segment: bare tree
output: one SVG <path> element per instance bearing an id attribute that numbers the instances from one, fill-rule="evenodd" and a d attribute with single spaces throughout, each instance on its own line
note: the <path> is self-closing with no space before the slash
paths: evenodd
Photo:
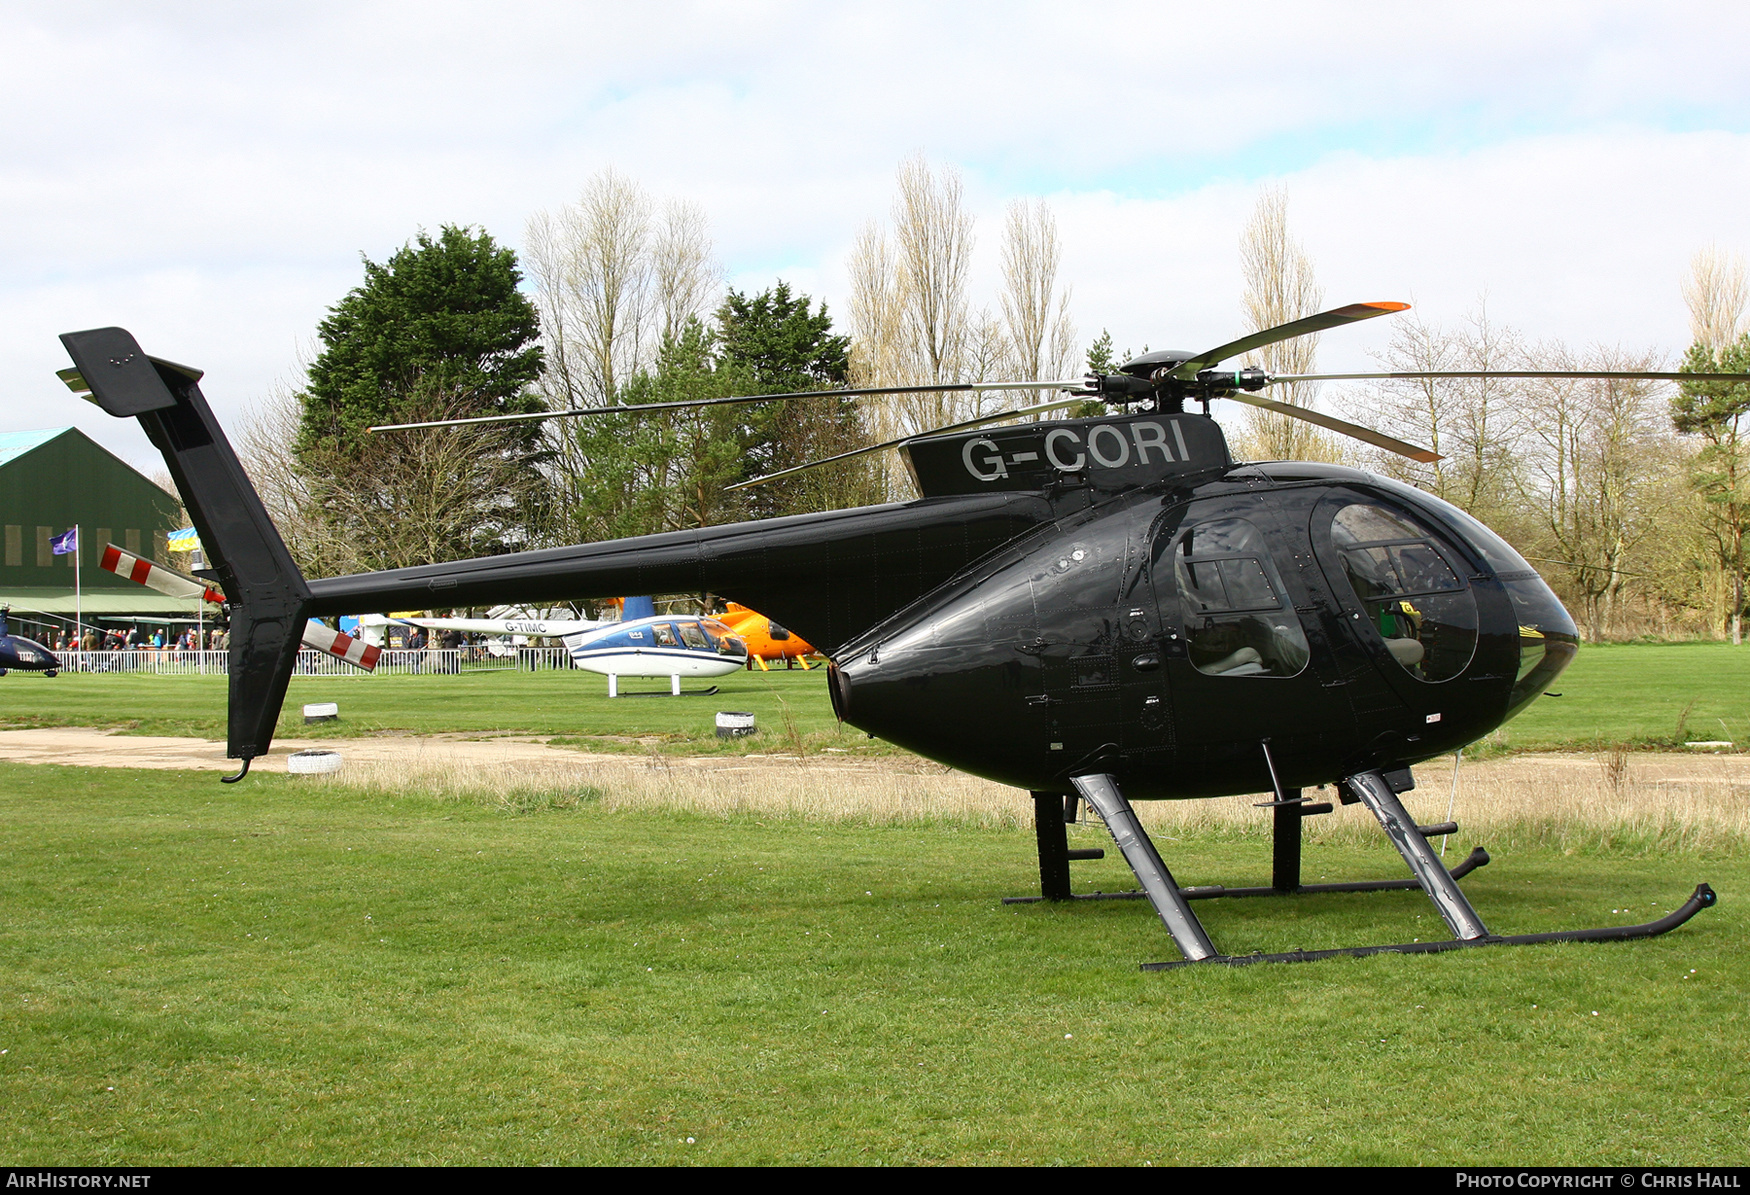
<path id="1" fill-rule="evenodd" d="M 961 369 L 961 379 L 970 382 L 983 382 L 1020 379 L 1024 377 L 1017 362 L 1013 342 L 1008 335 L 1004 321 L 998 318 L 987 308 L 968 318 Z M 964 413 L 972 418 L 1002 409 L 997 405 L 1017 401 L 1015 394 L 999 392 L 973 392 L 970 398 L 970 410 Z"/>
<path id="2" fill-rule="evenodd" d="M 1747 278 L 1745 263 L 1741 255 L 1728 253 L 1715 245 L 1696 253 L 1692 259 L 1690 276 L 1683 282 L 1682 293 L 1689 310 L 1692 342 L 1703 346 L 1717 354 L 1737 341 L 1742 333 L 1746 306 L 1750 304 L 1750 282 Z"/>
<path id="3" fill-rule="evenodd" d="M 526 429 L 437 429 L 366 436 L 345 451 L 323 448 L 302 460 L 291 451 L 301 412 L 297 388 L 283 385 L 274 388 L 249 414 L 237 438 L 240 458 L 299 569 L 309 576 L 326 576 L 468 558 L 523 546 L 551 517 L 551 498 L 538 454 Z M 456 395 L 431 388 L 420 395 L 410 418 L 448 419 L 469 409 Z"/>
<path id="4" fill-rule="evenodd" d="M 1642 380 L 1540 379 L 1532 393 L 1534 439 L 1541 450 L 1528 452 L 1529 477 L 1541 499 L 1544 525 L 1566 576 L 1567 588 L 1578 597 L 1588 638 L 1603 639 L 1615 625 L 1623 592 L 1636 572 L 1636 551 L 1657 530 L 1671 535 L 1670 513 L 1665 507 L 1666 489 L 1659 483 L 1671 464 L 1662 398 L 1655 385 Z M 1579 361 L 1557 344 L 1538 351 L 1535 369 L 1650 370 L 1659 367 L 1653 357 L 1600 348 Z"/>
<path id="5" fill-rule="evenodd" d="M 574 407 L 584 405 L 590 389 L 583 373 L 585 366 L 581 351 L 582 329 L 569 304 L 569 233 L 561 212 L 559 217 L 540 211 L 529 219 L 525 234 L 524 270 L 534 288 L 534 299 L 541 325 L 541 336 L 545 351 L 541 387 L 553 407 Z"/>
<path id="6" fill-rule="evenodd" d="M 1323 305 L 1323 292 L 1316 281 L 1311 260 L 1288 230 L 1286 191 L 1268 187 L 1260 197 L 1241 239 L 1241 257 L 1245 288 L 1243 310 L 1252 330 L 1262 330 L 1316 313 Z M 1345 452 L 1328 433 L 1300 419 L 1251 408 L 1248 412 L 1248 453 L 1268 459 L 1341 459 Z M 1278 342 L 1246 356 L 1246 362 L 1276 374 L 1314 373 L 1318 335 L 1309 335 Z M 1313 384 L 1297 383 L 1272 391 L 1279 401 L 1302 406 L 1313 405 Z"/>
<path id="7" fill-rule="evenodd" d="M 862 228 L 848 261 L 851 287 L 846 309 L 853 339 L 849 354 L 849 382 L 855 387 L 915 384 L 919 377 L 909 353 L 902 314 L 903 300 L 899 270 L 893 246 L 878 223 L 870 221 Z M 868 398 L 858 404 L 871 442 L 884 442 L 902 435 L 900 410 L 894 402 Z M 887 454 L 877 454 L 870 467 L 873 489 L 884 497 L 893 495 L 906 486 Z"/>
<path id="8" fill-rule="evenodd" d="M 655 369 L 665 346 L 683 339 L 690 321 L 702 317 L 714 303 L 721 277 L 703 209 L 689 200 L 670 200 L 657 217 L 653 201 L 639 185 L 610 168 L 590 179 L 575 203 L 531 217 L 527 232 L 527 256 L 543 327 L 547 365 L 545 385 L 549 402 L 556 407 L 612 405 L 643 374 Z M 599 490 L 589 474 L 602 468 L 604 442 L 586 429 L 557 421 L 545 431 L 563 494 L 570 539 L 599 532 L 604 522 L 587 511 L 581 495 Z"/>
<path id="9" fill-rule="evenodd" d="M 1523 382 L 1509 379 L 1418 379 L 1382 381 L 1366 391 L 1366 402 L 1355 411 L 1363 421 L 1441 454 L 1443 459 L 1426 465 L 1390 454 L 1380 454 L 1369 463 L 1380 471 L 1411 483 L 1456 504 L 1491 524 L 1509 515 L 1520 497 L 1516 474 L 1519 445 L 1527 431 L 1529 392 Z M 1394 323 L 1390 346 L 1378 359 L 1391 372 L 1533 369 L 1519 334 L 1488 319 L 1486 304 L 1481 304 L 1456 331 L 1429 324 L 1409 315 Z M 1559 345 L 1551 352 L 1566 353 Z"/>
<path id="10" fill-rule="evenodd" d="M 1461 394 L 1450 379 L 1420 378 L 1382 382 L 1368 389 L 1353 413 L 1362 421 L 1399 438 L 1431 449 L 1442 458 L 1426 464 L 1384 452 L 1368 459 L 1371 467 L 1445 498 L 1451 490 L 1448 452 L 1454 436 Z M 1413 315 L 1398 317 L 1392 326 L 1389 346 L 1377 359 L 1390 372 L 1439 372 L 1456 370 L 1463 355 L 1452 334 Z"/>
<path id="11" fill-rule="evenodd" d="M 650 201 L 638 185 L 610 168 L 591 179 L 576 202 L 552 214 L 540 212 L 528 223 L 527 248 L 531 277 L 535 280 L 549 362 L 548 382 L 560 390 L 547 396 L 557 405 L 572 406 L 610 403 L 619 385 L 645 363 L 653 338 L 648 327 L 650 258 L 647 248 L 651 225 Z"/>
<path id="12" fill-rule="evenodd" d="M 1518 444 L 1528 428 L 1522 385 L 1514 379 L 1483 378 L 1463 379 L 1456 411 L 1457 441 L 1452 445 L 1454 461 L 1449 471 L 1451 500 L 1487 520 L 1510 503 Z M 1486 304 L 1480 302 L 1459 340 L 1462 370 L 1511 370 L 1526 360 L 1526 351 L 1517 332 L 1489 321 Z"/>
<path id="13" fill-rule="evenodd" d="M 966 292 L 973 238 L 973 219 L 963 208 L 960 180 L 950 169 L 936 175 L 920 156 L 900 165 L 891 236 L 874 222 L 864 226 L 850 259 L 851 293 L 847 308 L 852 330 L 851 379 L 858 385 L 907 385 L 965 381 L 970 350 L 988 367 L 993 356 L 985 328 L 974 334 Z M 898 395 L 861 403 L 869 433 L 877 439 L 889 439 L 952 423 L 974 408 L 977 401 L 964 394 Z M 888 468 L 885 475 L 891 494 L 908 488 L 901 474 Z"/>
<path id="14" fill-rule="evenodd" d="M 1075 330 L 1069 315 L 1070 287 L 1057 287 L 1060 252 L 1055 219 L 1043 200 L 1017 200 L 1009 206 L 1003 251 L 1004 288 L 1001 299 L 1011 367 L 1017 380 L 1063 377 L 1074 368 Z M 1035 391 L 1026 401 L 1046 402 L 1045 394 Z"/>
<path id="15" fill-rule="evenodd" d="M 935 174 L 921 155 L 901 165 L 898 179 L 899 193 L 894 209 L 895 235 L 903 276 L 903 317 L 929 382 L 936 383 L 958 381 L 967 332 L 968 308 L 966 285 L 973 246 L 973 218 L 963 208 L 960 178 L 951 167 Z"/>
<path id="16" fill-rule="evenodd" d="M 299 428 L 301 411 L 297 388 L 280 384 L 247 413 L 235 439 L 239 457 L 298 568 L 308 576 L 331 576 L 363 571 L 362 557 L 350 537 L 338 533 L 321 518 L 307 476 L 300 471 L 292 449 Z"/>
<path id="17" fill-rule="evenodd" d="M 846 313 L 852 331 L 851 380 L 854 386 L 900 385 L 914 381 L 917 374 L 906 350 L 902 286 L 895 251 L 879 222 L 868 221 L 860 231 L 849 258 L 850 290 Z"/>
<path id="18" fill-rule="evenodd" d="M 974 220 L 964 207 L 960 178 L 950 169 L 934 170 L 919 156 L 900 165 L 890 231 L 874 221 L 863 228 L 850 255 L 851 382 L 860 386 L 993 382 L 1062 376 L 1079 365 L 1074 326 L 1069 315 L 1070 287 L 1059 282 L 1060 248 L 1055 221 L 1043 200 L 1018 201 L 1010 206 L 1001 253 L 1002 287 L 995 306 L 974 310 L 967 294 L 974 242 Z M 860 404 L 869 435 L 889 440 L 987 413 L 999 399 L 979 392 L 899 396 Z M 888 471 L 889 493 L 895 496 L 909 486 L 901 475 Z M 1028 400 L 1006 394 L 1001 401 L 1023 403 Z"/>
<path id="19" fill-rule="evenodd" d="M 687 200 L 671 200 L 665 207 L 663 220 L 651 245 L 651 281 L 654 287 L 654 308 L 660 315 L 660 338 L 666 340 L 680 336 L 689 318 L 702 317 L 715 296 L 722 275 L 715 258 L 706 215 L 698 204 Z"/>

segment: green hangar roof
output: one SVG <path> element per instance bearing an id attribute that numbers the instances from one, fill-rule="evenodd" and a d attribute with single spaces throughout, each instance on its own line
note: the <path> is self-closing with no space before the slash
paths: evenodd
<path id="1" fill-rule="evenodd" d="M 166 534 L 180 526 L 178 500 L 76 428 L 65 428 L 0 433 L 0 604 L 10 604 L 20 611 L 73 612 L 74 582 L 73 555 L 53 555 L 49 541 L 75 525 L 80 526 L 80 584 L 87 612 L 158 614 L 189 614 L 191 603 L 174 601 L 100 569 L 101 550 L 108 541 L 167 564 Z"/>

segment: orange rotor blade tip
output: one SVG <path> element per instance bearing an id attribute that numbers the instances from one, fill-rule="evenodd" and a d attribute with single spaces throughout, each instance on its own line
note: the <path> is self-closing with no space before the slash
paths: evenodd
<path id="1" fill-rule="evenodd" d="M 1385 301 L 1387 302 L 1376 302 L 1361 304 L 1367 307 L 1377 309 L 1383 313 L 1397 312 L 1410 309 L 1410 304 L 1405 303 Z"/>

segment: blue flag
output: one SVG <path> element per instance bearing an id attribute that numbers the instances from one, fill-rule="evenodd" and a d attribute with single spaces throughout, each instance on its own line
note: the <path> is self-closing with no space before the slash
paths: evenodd
<path id="1" fill-rule="evenodd" d="M 77 531 L 76 527 L 52 538 L 50 542 L 53 554 L 70 554 L 78 551 Z"/>

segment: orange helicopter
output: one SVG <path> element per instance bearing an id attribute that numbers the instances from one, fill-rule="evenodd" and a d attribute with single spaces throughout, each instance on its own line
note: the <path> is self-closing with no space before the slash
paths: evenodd
<path id="1" fill-rule="evenodd" d="M 810 668 L 806 656 L 818 654 L 815 649 L 798 635 L 766 617 L 732 601 L 723 613 L 715 615 L 716 619 L 730 628 L 746 645 L 748 652 L 748 667 L 752 668 L 757 660 L 759 669 L 769 671 L 768 661 L 785 660 L 787 668 L 793 666 L 793 662 L 800 662 L 806 671 Z"/>

